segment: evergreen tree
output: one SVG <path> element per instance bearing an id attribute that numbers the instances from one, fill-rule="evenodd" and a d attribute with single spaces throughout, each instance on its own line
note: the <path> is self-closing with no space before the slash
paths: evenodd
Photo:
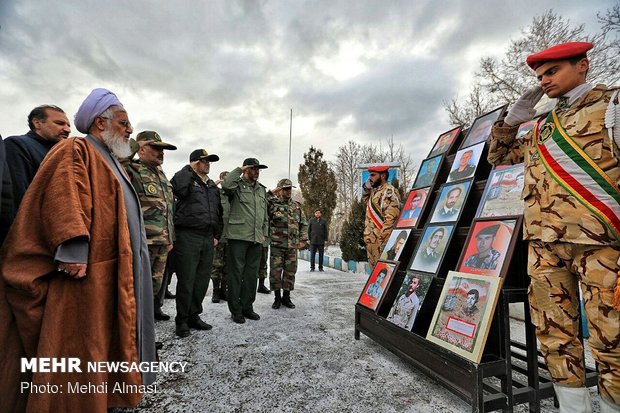
<path id="1" fill-rule="evenodd" d="M 311 146 L 309 152 L 304 154 L 304 164 L 300 165 L 298 176 L 298 180 L 304 201 L 303 209 L 307 217 L 313 217 L 315 209 L 319 208 L 329 227 L 336 204 L 336 195 L 337 185 L 335 175 L 324 159 L 322 151 Z"/>
<path id="2" fill-rule="evenodd" d="M 360 200 L 354 199 L 348 218 L 343 224 L 340 242 L 340 247 L 342 254 L 342 259 L 346 261 L 352 260 L 355 261 L 366 261 L 367 257 L 366 250 L 363 238 L 365 215 L 365 204 Z"/>

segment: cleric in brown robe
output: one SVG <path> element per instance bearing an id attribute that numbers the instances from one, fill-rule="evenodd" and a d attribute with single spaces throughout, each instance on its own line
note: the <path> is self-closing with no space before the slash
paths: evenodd
<path id="1" fill-rule="evenodd" d="M 128 139 L 132 129 L 123 106 L 114 94 L 104 89 L 94 89 L 82 104 L 74 118 L 78 131 L 89 134 L 84 138 L 70 138 L 59 143 L 48 153 L 26 194 L 4 246 L 0 283 L 0 388 L 2 409 L 13 412 L 29 411 L 106 412 L 108 408 L 136 406 L 143 396 L 141 385 L 154 383 L 154 374 L 135 371 L 110 373 L 104 370 L 90 371 L 86 363 L 118 361 L 135 363 L 155 361 L 155 348 L 152 291 L 147 245 L 139 202 L 117 159 L 126 156 L 129 150 Z M 33 358 L 79 358 L 81 372 L 21 372 L 20 357 Z M 69 383 L 98 384 L 107 382 L 107 393 L 68 393 Z M 32 386 L 62 386 L 62 393 L 29 391 Z M 131 391 L 112 392 L 116 382 L 134 386 Z M 33 384 L 24 391 L 23 382 Z"/>

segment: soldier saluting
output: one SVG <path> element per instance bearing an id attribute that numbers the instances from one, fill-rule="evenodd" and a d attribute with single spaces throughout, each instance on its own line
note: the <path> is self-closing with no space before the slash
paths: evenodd
<path id="1" fill-rule="evenodd" d="M 398 192 L 392 185 L 387 182 L 389 173 L 389 166 L 383 165 L 368 168 L 370 176 L 363 186 L 364 191 L 362 200 L 366 203 L 366 213 L 364 235 L 364 241 L 366 245 L 368 261 L 371 268 L 375 266 L 400 215 L 400 200 Z"/>
<path id="2" fill-rule="evenodd" d="M 560 405 L 560 412 L 591 412 L 588 390 L 584 387 L 585 375 L 582 345 L 578 338 L 578 280 L 581 284 L 590 335 L 589 343 L 598 364 L 599 390 L 602 397 L 601 412 L 620 410 L 620 282 L 618 278 L 620 249 L 620 193 L 618 189 L 620 174 L 617 143 L 620 132 L 620 125 L 613 126 L 613 117 L 620 123 L 618 108 L 618 88 L 609 88 L 604 85 L 592 86 L 585 81 L 590 64 L 586 54 L 594 45 L 587 42 L 573 42 L 558 45 L 529 56 L 526 62 L 539 79 L 539 86 L 528 91 L 515 103 L 504 120 L 493 126 L 488 159 L 493 165 L 525 162 L 524 203 L 524 238 L 529 241 L 528 272 L 531 278 L 529 297 L 532 318 Z M 537 126 L 520 140 L 515 139 L 519 123 L 535 118 L 534 106 L 544 94 L 559 101 L 552 112 L 539 118 Z"/>

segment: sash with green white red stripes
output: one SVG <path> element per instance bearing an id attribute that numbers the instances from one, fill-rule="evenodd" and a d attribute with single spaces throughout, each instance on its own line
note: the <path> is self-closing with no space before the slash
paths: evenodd
<path id="1" fill-rule="evenodd" d="M 375 224 L 378 229 L 382 229 L 384 222 L 384 218 L 382 214 L 378 205 L 374 203 L 371 195 L 368 200 L 367 207 L 367 214 Z"/>
<path id="2" fill-rule="evenodd" d="M 605 223 L 616 239 L 620 241 L 620 192 L 617 186 L 610 178 L 583 150 L 568 134 L 561 124 L 554 109 L 548 116 L 545 122 L 536 126 L 535 139 L 536 148 L 546 169 L 555 180 L 581 203 Z"/>

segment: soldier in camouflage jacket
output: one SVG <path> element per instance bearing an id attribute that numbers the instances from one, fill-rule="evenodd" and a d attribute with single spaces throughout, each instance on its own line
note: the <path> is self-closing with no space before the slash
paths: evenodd
<path id="1" fill-rule="evenodd" d="M 387 182 L 389 166 L 375 166 L 368 169 L 370 176 L 368 180 L 364 185 L 363 201 L 366 205 L 366 213 L 364 233 L 364 241 L 366 245 L 368 261 L 371 268 L 374 268 L 379 258 L 400 215 L 400 198 L 397 190 L 392 185 Z"/>
<path id="2" fill-rule="evenodd" d="M 163 296 L 160 292 L 163 284 L 163 279 L 168 253 L 172 247 L 174 238 L 173 211 L 174 200 L 172 186 L 161 169 L 164 156 L 163 149 L 176 150 L 176 146 L 163 142 L 157 132 L 149 131 L 143 131 L 136 137 L 139 160 L 125 160 L 123 164 L 139 197 L 144 220 L 152 272 L 153 291 L 155 306 L 155 318 L 159 320 L 168 320 L 170 317 L 162 312 Z"/>
<path id="3" fill-rule="evenodd" d="M 278 187 L 273 191 L 268 199 L 268 210 L 270 229 L 269 233 L 270 239 L 270 284 L 275 296 L 272 308 L 277 309 L 282 304 L 289 308 L 296 308 L 290 298 L 290 293 L 294 288 L 295 276 L 297 269 L 297 250 L 307 245 L 308 224 L 300 203 L 291 199 L 293 185 L 290 179 L 281 179 L 278 183 Z M 283 288 L 283 296 L 280 295 Z"/>
<path id="4" fill-rule="evenodd" d="M 560 412 L 570 407 L 586 412 L 590 407 L 589 394 L 585 386 L 583 347 L 578 337 L 579 323 L 578 281 L 581 286 L 590 335 L 589 343 L 598 366 L 599 388 L 602 398 L 601 411 L 617 411 L 620 407 L 620 290 L 619 270 L 620 244 L 614 225 L 613 210 L 618 210 L 618 184 L 620 180 L 619 150 L 605 124 L 605 114 L 617 104 L 617 90 L 602 85 L 590 86 L 585 79 L 590 65 L 585 53 L 592 47 L 592 43 L 576 42 L 556 46 L 528 57 L 528 65 L 536 72 L 541 86 L 525 93 L 513 106 L 505 119 L 493 126 L 488 159 L 493 165 L 525 162 L 525 183 L 522 194 L 525 203 L 524 218 L 524 238 L 529 241 L 528 273 L 531 279 L 529 297 L 532 319 L 560 404 Z M 515 139 L 519 124 L 532 118 L 535 113 L 534 106 L 544 93 L 551 98 L 560 98 L 552 114 L 540 117 L 536 128 L 524 136 L 522 140 Z M 607 194 L 600 197 L 595 179 L 589 180 L 583 172 L 588 165 L 608 182 Z M 612 214 L 605 215 L 593 212 L 592 203 L 607 202 Z M 577 153 L 581 156 L 566 156 Z"/>

